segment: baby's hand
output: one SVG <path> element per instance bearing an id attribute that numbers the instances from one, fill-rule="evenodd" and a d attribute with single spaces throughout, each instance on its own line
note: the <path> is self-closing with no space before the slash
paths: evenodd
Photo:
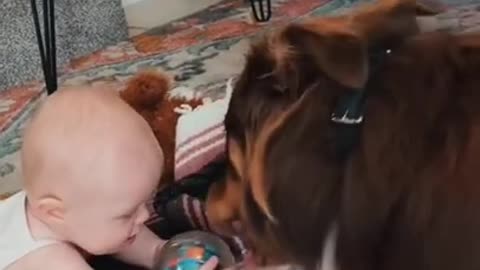
<path id="1" fill-rule="evenodd" d="M 219 262 L 218 258 L 214 256 L 215 257 L 211 257 L 208 261 L 203 264 L 199 270 L 215 270 L 217 267 L 219 263 Z M 163 246 L 164 245 L 157 247 L 156 255 L 157 259 L 158 259 L 161 253 Z"/>
<path id="2" fill-rule="evenodd" d="M 116 257 L 125 262 L 139 266 L 141 266 L 148 269 L 152 269 L 154 265 L 156 257 L 158 253 L 164 245 L 165 241 L 161 239 L 152 232 L 144 225 L 140 230 L 135 239 L 133 243 L 127 246 L 120 251 L 116 256 Z"/>
<path id="3" fill-rule="evenodd" d="M 217 267 L 219 262 L 217 257 L 212 257 L 198 270 L 215 270 Z"/>

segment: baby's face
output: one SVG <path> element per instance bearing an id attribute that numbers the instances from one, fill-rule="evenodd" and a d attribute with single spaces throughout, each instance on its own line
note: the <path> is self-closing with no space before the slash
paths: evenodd
<path id="1" fill-rule="evenodd" d="M 65 220 L 67 236 L 70 241 L 86 251 L 95 255 L 111 254 L 117 252 L 124 247 L 132 243 L 144 222 L 148 219 L 149 215 L 146 205 L 147 201 L 156 188 L 161 174 L 160 169 L 162 165 L 152 166 L 142 166 L 138 164 L 128 168 L 124 167 L 117 170 L 112 176 L 116 178 L 106 184 L 102 187 L 100 182 L 97 186 L 91 187 L 91 193 L 82 198 L 66 211 Z"/>
<path id="2" fill-rule="evenodd" d="M 31 200 L 32 208 L 59 238 L 72 243 L 92 254 L 104 254 L 113 253 L 132 242 L 148 215 L 145 203 L 156 188 L 162 172 L 163 156 L 159 145 L 148 123 L 126 103 L 122 100 L 113 87 L 99 86 L 64 89 L 51 96 L 47 100 L 38 110 L 25 132 L 22 147 L 22 159 L 27 191 Z"/>

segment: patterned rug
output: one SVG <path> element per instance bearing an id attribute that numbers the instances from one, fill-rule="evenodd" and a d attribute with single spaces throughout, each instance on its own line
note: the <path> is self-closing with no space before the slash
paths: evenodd
<path id="1" fill-rule="evenodd" d="M 60 85 L 73 85 L 107 80 L 123 82 L 139 70 L 153 68 L 165 71 L 173 78 L 176 86 L 184 86 L 185 91 L 180 94 L 186 97 L 200 96 L 215 99 L 223 96 L 225 80 L 238 74 L 241 70 L 250 40 L 284 23 L 312 16 L 319 16 L 340 12 L 366 0 L 351 1 L 347 0 L 273 0 L 273 17 L 270 22 L 262 24 L 253 22 L 249 7 L 244 0 L 226 0 L 193 15 L 154 29 L 131 40 L 109 47 L 90 55 L 72 61 L 68 67 L 61 71 Z M 36 105 L 45 97 L 42 82 L 28 82 L 24 86 L 5 90 L 0 93 L 0 197 L 19 189 L 21 176 L 18 151 L 21 144 L 21 134 L 24 126 Z M 473 4 L 480 0 L 448 0 L 456 5 L 463 4 L 425 22 L 431 29 L 446 29 L 456 31 L 480 31 L 480 9 Z"/>

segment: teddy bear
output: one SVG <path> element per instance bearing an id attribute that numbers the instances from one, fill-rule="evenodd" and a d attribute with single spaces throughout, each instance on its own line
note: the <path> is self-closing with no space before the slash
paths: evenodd
<path id="1" fill-rule="evenodd" d="M 202 100 L 196 98 L 189 100 L 185 98 L 176 96 L 168 95 L 171 88 L 171 81 L 167 75 L 158 71 L 148 70 L 140 72 L 127 81 L 125 89 L 120 92 L 121 97 L 141 115 L 148 123 L 151 127 L 163 151 L 165 160 L 164 169 L 159 188 L 168 185 L 174 181 L 174 174 L 176 127 L 178 118 L 182 115 L 177 112 L 177 109 L 187 105 L 194 108 L 202 104 Z"/>

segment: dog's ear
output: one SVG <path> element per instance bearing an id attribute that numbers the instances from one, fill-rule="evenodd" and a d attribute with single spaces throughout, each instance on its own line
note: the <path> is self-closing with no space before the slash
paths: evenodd
<path id="1" fill-rule="evenodd" d="M 394 13 L 398 12 L 407 11 L 414 15 L 420 16 L 425 15 L 434 15 L 442 12 L 446 10 L 447 6 L 438 0 L 377 0 L 374 2 L 366 5 L 359 9 L 356 13 L 359 14 L 367 14 L 374 15 L 375 12 L 378 16 L 381 13 Z"/>
<path id="2" fill-rule="evenodd" d="M 448 8 L 442 1 L 434 0 L 417 0 L 416 2 L 415 0 L 416 14 L 419 16 L 424 16 L 435 15 L 443 12 L 447 10 Z"/>
<path id="3" fill-rule="evenodd" d="M 394 43 L 406 37 L 414 35 L 419 32 L 419 27 L 417 21 L 417 16 L 422 15 L 433 15 L 444 11 L 445 7 L 441 3 L 436 0 L 378 0 L 371 4 L 367 4 L 361 8 L 349 15 L 349 26 L 365 38 L 371 43 Z"/>
<path id="4" fill-rule="evenodd" d="M 345 31 L 331 31 L 328 33 L 317 32 L 312 26 L 305 24 L 303 25 L 290 25 L 284 31 L 285 39 L 295 50 L 299 54 L 306 56 L 307 61 L 312 61 L 318 69 L 332 79 L 345 86 L 352 88 L 362 88 L 368 79 L 368 63 L 366 43 L 353 33 Z"/>

